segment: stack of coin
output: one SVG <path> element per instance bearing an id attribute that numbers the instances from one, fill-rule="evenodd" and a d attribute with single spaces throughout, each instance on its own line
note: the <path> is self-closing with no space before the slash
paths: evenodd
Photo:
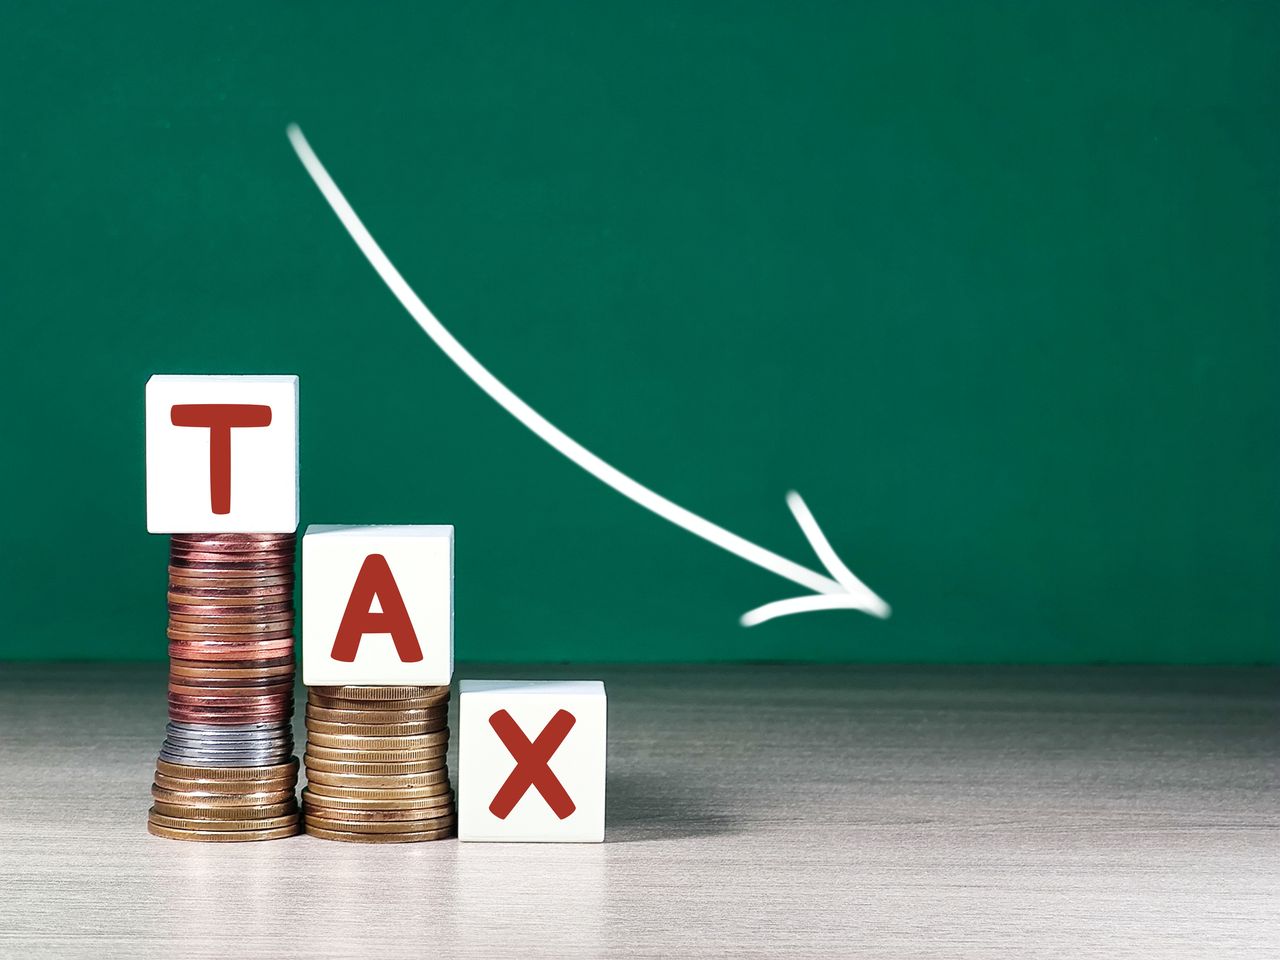
<path id="1" fill-rule="evenodd" d="M 304 756 L 307 784 L 302 792 L 306 833 L 326 839 L 373 843 L 412 842 L 453 837 L 456 823 L 454 800 L 447 769 L 449 686 L 433 687 L 407 686 L 345 686 L 309 688 L 306 712 L 307 744 Z"/>
<path id="2" fill-rule="evenodd" d="M 149 815 L 149 831 L 160 836 L 197 840 L 267 840 L 298 832 L 300 821 L 295 794 L 298 764 L 293 756 L 292 721 L 294 675 L 293 604 L 295 534 L 174 534 L 169 567 L 169 718 L 152 792 L 156 802 Z"/>

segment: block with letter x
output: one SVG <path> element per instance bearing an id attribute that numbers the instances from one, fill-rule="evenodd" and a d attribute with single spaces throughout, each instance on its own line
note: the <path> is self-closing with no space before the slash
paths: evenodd
<path id="1" fill-rule="evenodd" d="M 298 526 L 298 378 L 294 376 L 247 376 L 155 375 L 147 383 L 145 393 L 147 527 L 150 533 L 204 533 L 209 532 L 292 533 Z"/>
<path id="2" fill-rule="evenodd" d="M 460 683 L 459 801 L 458 824 L 460 841 L 601 842 L 604 831 L 606 755 L 606 694 L 601 681 L 520 681 L 464 680 Z"/>
<path id="3" fill-rule="evenodd" d="M 453 666 L 453 526 L 447 525 L 343 526 L 310 525 L 302 538 L 302 593 L 303 681 L 308 685 L 446 685 L 451 682 Z"/>

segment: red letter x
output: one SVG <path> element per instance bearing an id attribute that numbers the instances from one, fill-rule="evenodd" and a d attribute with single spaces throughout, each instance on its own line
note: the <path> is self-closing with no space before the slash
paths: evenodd
<path id="1" fill-rule="evenodd" d="M 210 470 L 210 496 L 212 513 L 222 515 L 230 513 L 231 473 L 231 429 L 241 427 L 265 427 L 271 424 L 271 406 L 246 404 L 184 404 L 171 407 L 171 423 L 179 427 L 207 427 L 210 432 L 209 466 Z"/>
<path id="2" fill-rule="evenodd" d="M 502 742 L 517 761 L 517 765 L 494 797 L 489 809 L 498 819 L 505 819 L 530 787 L 535 787 L 556 815 L 562 820 L 571 815 L 576 808 L 574 803 L 558 779 L 548 766 L 548 761 L 576 723 L 575 716 L 561 708 L 547 724 L 534 742 L 530 743 L 514 720 L 506 710 L 499 710 L 491 716 L 489 722 Z"/>

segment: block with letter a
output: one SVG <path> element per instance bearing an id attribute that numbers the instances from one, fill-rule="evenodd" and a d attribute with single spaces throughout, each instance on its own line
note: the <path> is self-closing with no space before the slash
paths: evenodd
<path id="1" fill-rule="evenodd" d="M 302 542 L 303 681 L 309 686 L 352 685 L 446 685 L 451 682 L 453 666 L 453 526 L 447 525 L 342 526 L 313 524 L 306 529 Z"/>
<path id="2" fill-rule="evenodd" d="M 207 376 L 157 375 L 150 377 L 145 390 L 147 526 L 151 533 L 205 533 L 209 532 L 292 533 L 298 526 L 298 378 L 294 376 Z"/>
<path id="3" fill-rule="evenodd" d="M 460 682 L 459 840 L 469 841 L 601 842 L 604 834 L 606 753 L 606 693 L 601 681 L 516 681 L 464 680 Z"/>

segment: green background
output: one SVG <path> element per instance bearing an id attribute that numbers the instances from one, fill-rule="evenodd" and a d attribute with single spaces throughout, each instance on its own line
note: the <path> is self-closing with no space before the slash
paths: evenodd
<path id="1" fill-rule="evenodd" d="M 606 660 L 791 658 L 884 661 L 1275 661 L 1280 624 L 1278 460 L 1280 6 L 1265 2 L 643 3 L 9 3 L 0 16 L 0 291 L 5 350 L 1 657 L 163 658 L 165 539 L 145 534 L 142 387 L 151 372 L 297 373 L 301 376 L 303 522 L 453 522 L 457 530 L 457 653 L 460 658 Z M 575 439 L 677 502 L 803 564 L 814 562 L 782 499 L 798 488 L 848 564 L 896 607 L 888 623 L 849 613 L 808 614 L 744 631 L 735 620 L 745 609 L 801 591 L 639 509 L 555 454 L 474 387 L 413 324 L 358 254 L 291 153 L 283 129 L 296 120 L 384 247 L 447 326 L 503 380 Z"/>

